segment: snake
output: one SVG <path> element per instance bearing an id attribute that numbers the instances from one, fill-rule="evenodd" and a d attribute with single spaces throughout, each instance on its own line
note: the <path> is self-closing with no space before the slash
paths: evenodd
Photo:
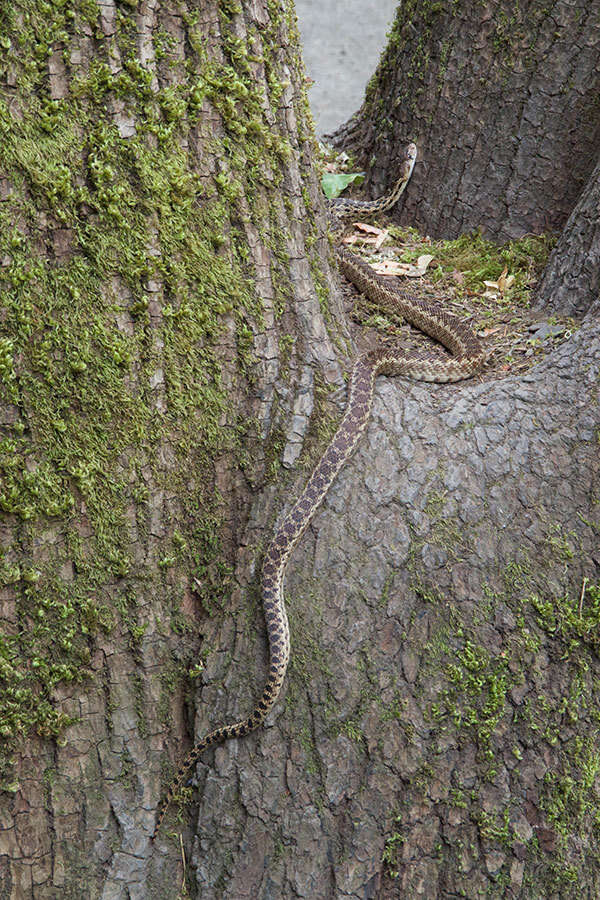
<path id="1" fill-rule="evenodd" d="M 248 718 L 213 730 L 196 743 L 178 768 L 158 812 L 152 841 L 158 833 L 169 805 L 186 780 L 188 772 L 207 748 L 234 738 L 242 738 L 260 726 L 276 702 L 284 682 L 290 654 L 290 635 L 283 591 L 285 569 L 291 554 L 338 474 L 353 453 L 368 423 L 373 401 L 375 379 L 380 375 L 404 375 L 416 380 L 441 383 L 454 382 L 471 377 L 484 365 L 486 354 L 480 341 L 466 324 L 435 301 L 426 301 L 393 287 L 355 254 L 336 242 L 337 263 L 342 274 L 372 301 L 401 317 L 446 347 L 452 355 L 445 358 L 387 347 L 367 351 L 356 358 L 350 374 L 346 410 L 336 431 L 299 496 L 277 529 L 264 555 L 261 578 L 263 607 L 269 644 L 269 669 L 262 694 Z M 412 143 L 405 148 L 397 181 L 389 193 L 373 201 L 338 198 L 329 201 L 330 228 L 336 239 L 343 231 L 345 221 L 349 216 L 369 215 L 387 210 L 396 203 L 410 179 L 417 155 L 417 147 Z"/>

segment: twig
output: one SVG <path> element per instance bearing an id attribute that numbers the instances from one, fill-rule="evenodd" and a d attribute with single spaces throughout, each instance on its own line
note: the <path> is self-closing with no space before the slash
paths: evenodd
<path id="1" fill-rule="evenodd" d="M 588 578 L 584 576 L 583 580 L 582 585 L 579 602 L 579 618 L 582 618 L 582 609 L 584 596 L 587 582 L 588 582 Z"/>
<path id="2" fill-rule="evenodd" d="M 179 835 L 181 852 L 183 869 L 181 890 L 180 895 L 181 900 L 183 900 L 189 896 L 188 894 L 186 882 L 186 860 L 184 847 L 183 842 L 182 834 L 180 833 Z"/>

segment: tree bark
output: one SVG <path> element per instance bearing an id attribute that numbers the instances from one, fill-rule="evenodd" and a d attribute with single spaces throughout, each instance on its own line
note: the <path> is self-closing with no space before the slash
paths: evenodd
<path id="1" fill-rule="evenodd" d="M 183 880 L 178 842 L 152 852 L 150 841 L 157 806 L 176 764 L 194 741 L 194 707 L 210 709 L 213 723 L 252 703 L 252 687 L 264 674 L 262 620 L 248 585 L 275 494 L 268 493 L 263 528 L 248 535 L 246 527 L 253 496 L 298 458 L 317 393 L 329 382 L 340 382 L 340 366 L 325 323 L 339 320 L 339 299 L 332 293 L 324 222 L 312 209 L 320 192 L 311 163 L 314 141 L 303 84 L 295 22 L 291 6 L 254 0 L 241 3 L 131 2 L 105 3 L 5 3 L 0 13 L 1 245 L 0 381 L 2 389 L 0 463 L 2 614 L 0 728 L 3 737 L 0 896 L 14 898 L 175 897 Z M 235 623 L 252 622 L 252 639 L 234 653 L 235 687 L 204 677 L 203 662 L 213 653 L 224 666 L 236 638 L 227 625 L 235 608 Z M 188 859 L 192 832 L 184 831 Z"/>
<path id="2" fill-rule="evenodd" d="M 295 665 L 289 681 L 287 705 L 275 727 L 285 729 L 285 720 L 309 723 L 304 739 L 292 741 L 287 761 L 275 761 L 276 785 L 290 790 L 295 817 L 274 815 L 265 830 L 281 828 L 284 860 L 272 868 L 297 876 L 291 890 L 285 880 L 282 896 L 397 898 L 505 897 L 546 898 L 596 897 L 600 889 L 597 764 L 600 750 L 597 694 L 600 584 L 600 489 L 598 379 L 600 372 L 600 328 L 590 320 L 573 338 L 527 375 L 459 387 L 412 385 L 399 379 L 379 379 L 369 428 L 353 459 L 339 476 L 290 566 L 288 577 Z M 204 776 L 211 790 L 223 791 L 236 751 L 231 747 L 219 761 L 223 771 Z M 201 841 L 202 855 L 219 853 L 209 837 Z M 301 857 L 307 840 L 311 861 L 310 877 Z M 240 886 L 239 868 L 232 870 L 233 885 Z"/>
<path id="3" fill-rule="evenodd" d="M 398 220 L 438 237 L 453 237 L 479 227 L 488 235 L 501 241 L 563 227 L 591 173 L 600 152 L 600 3 L 577 4 L 561 0 L 550 4 L 533 0 L 518 5 L 504 0 L 486 4 L 467 0 L 449 4 L 420 0 L 401 3 L 386 48 L 359 112 L 333 136 L 337 145 L 354 150 L 367 169 L 367 189 L 377 197 L 394 183 L 397 155 L 408 140 L 416 141 L 420 156 Z"/>
<path id="4" fill-rule="evenodd" d="M 329 426 L 328 384 L 341 383 L 337 344 L 327 333 L 330 322 L 345 337 L 340 301 L 331 284 L 293 14 L 273 2 L 114 5 L 12 5 L 3 9 L 0 119 L 2 308 L 0 317 L 2 574 L 0 657 L 0 729 L 5 741 L 0 812 L 0 898 L 353 898 L 478 896 L 589 897 L 598 895 L 598 677 L 600 485 L 598 464 L 600 337 L 592 319 L 542 365 L 524 377 L 436 388 L 382 379 L 376 387 L 373 419 L 358 454 L 338 479 L 289 565 L 287 587 L 293 650 L 284 693 L 261 731 L 205 754 L 188 805 L 174 805 L 155 844 L 150 841 L 157 808 L 179 759 L 207 730 L 247 715 L 259 693 L 267 658 L 256 570 L 279 509 L 290 502 Z"/>
<path id="5" fill-rule="evenodd" d="M 600 162 L 592 174 L 565 226 L 536 290 L 536 305 L 547 310 L 578 317 L 588 314 L 598 317 L 600 313 L 600 184 Z"/>

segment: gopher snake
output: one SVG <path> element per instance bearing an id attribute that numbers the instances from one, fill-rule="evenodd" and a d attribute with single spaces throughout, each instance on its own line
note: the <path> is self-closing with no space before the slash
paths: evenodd
<path id="1" fill-rule="evenodd" d="M 438 304 L 419 300 L 406 293 L 391 288 L 365 263 L 344 248 L 337 246 L 338 263 L 343 274 L 372 300 L 398 314 L 449 349 L 454 357 L 443 359 L 387 348 L 367 352 L 356 359 L 351 374 L 346 412 L 333 438 L 326 449 L 301 494 L 276 532 L 266 552 L 262 570 L 262 595 L 270 652 L 270 668 L 262 696 L 248 718 L 212 731 L 196 744 L 178 769 L 158 813 L 153 839 L 158 832 L 169 804 L 184 782 L 186 774 L 206 748 L 232 738 L 243 737 L 261 724 L 278 697 L 286 672 L 290 649 L 288 624 L 283 595 L 283 578 L 288 559 L 336 476 L 353 452 L 368 422 L 372 403 L 375 378 L 380 374 L 401 375 L 432 382 L 453 382 L 472 376 L 485 362 L 485 354 L 480 343 L 468 327 Z M 410 178 L 416 156 L 416 147 L 411 143 L 406 150 L 401 174 L 391 193 L 374 201 L 330 200 L 330 212 L 337 221 L 350 215 L 378 212 L 389 208 L 396 202 Z"/>

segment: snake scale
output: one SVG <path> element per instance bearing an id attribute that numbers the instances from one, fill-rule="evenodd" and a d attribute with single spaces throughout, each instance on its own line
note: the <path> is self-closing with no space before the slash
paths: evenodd
<path id="1" fill-rule="evenodd" d="M 189 770 L 207 748 L 231 738 L 243 737 L 261 725 L 277 699 L 286 673 L 290 649 L 288 624 L 283 595 L 283 577 L 289 557 L 335 478 L 354 450 L 369 420 L 375 380 L 378 375 L 401 375 L 432 382 L 453 382 L 470 377 L 485 363 L 485 353 L 479 341 L 467 326 L 437 303 L 422 300 L 394 288 L 355 255 L 337 244 L 336 251 L 340 270 L 359 290 L 386 309 L 401 315 L 409 322 L 444 345 L 454 355 L 444 358 L 401 351 L 392 347 L 369 351 L 357 357 L 351 373 L 346 411 L 334 436 L 324 452 L 301 494 L 277 530 L 265 554 L 262 570 L 262 597 L 270 650 L 269 672 L 262 695 L 251 714 L 245 720 L 213 730 L 195 745 L 179 767 L 158 812 L 153 838 L 157 835 L 170 802 L 183 784 Z M 341 220 L 353 215 L 381 212 L 395 204 L 409 180 L 416 158 L 416 147 L 411 143 L 406 149 L 399 179 L 390 193 L 372 202 L 341 199 L 330 201 L 330 214 L 335 223 L 334 231 L 339 233 Z"/>

